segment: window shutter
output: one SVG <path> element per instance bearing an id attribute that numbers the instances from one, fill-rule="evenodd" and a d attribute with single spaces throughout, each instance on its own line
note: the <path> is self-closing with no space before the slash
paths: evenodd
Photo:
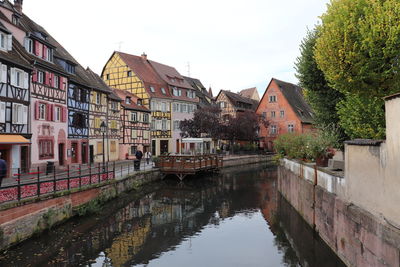
<path id="1" fill-rule="evenodd" d="M 40 116 L 39 107 L 39 103 L 37 100 L 35 103 L 35 119 L 38 120 L 39 120 Z"/>
<path id="2" fill-rule="evenodd" d="M 46 60 L 48 60 L 47 57 L 47 48 L 44 44 L 43 46 L 43 51 L 42 58 Z"/>
<path id="3" fill-rule="evenodd" d="M 15 68 L 11 68 L 11 85 L 15 85 Z"/>
<path id="4" fill-rule="evenodd" d="M 24 115 L 23 110 L 23 105 L 19 104 L 18 103 L 16 110 L 17 108 L 17 115 L 18 115 L 17 119 L 17 123 L 19 124 L 23 124 L 24 120 L 23 115 Z"/>
<path id="5" fill-rule="evenodd" d="M 6 107 L 6 103 L 4 102 L 0 102 L 0 123 L 5 123 Z"/>
<path id="6" fill-rule="evenodd" d="M 50 74 L 51 73 L 47 72 L 45 74 L 45 83 L 46 85 L 50 85 Z"/>
<path id="7" fill-rule="evenodd" d="M 7 37 L 7 50 L 10 51 L 12 50 L 12 36 L 10 33 Z"/>
<path id="8" fill-rule="evenodd" d="M 24 79 L 24 83 L 22 84 L 24 84 L 24 88 L 27 89 L 29 88 L 29 74 L 26 72 L 24 72 L 23 79 Z"/>
<path id="9" fill-rule="evenodd" d="M 1 64 L 1 82 L 6 83 L 7 83 L 7 65 L 3 64 Z"/>
<path id="10" fill-rule="evenodd" d="M 39 48 L 40 50 L 39 46 L 39 42 L 35 40 L 34 44 L 35 46 L 35 55 L 38 56 L 39 56 Z"/>
<path id="11" fill-rule="evenodd" d="M 46 119 L 47 121 L 51 121 L 51 104 L 46 104 Z"/>
<path id="12" fill-rule="evenodd" d="M 166 130 L 171 130 L 171 121 L 166 121 Z"/>
<path id="13" fill-rule="evenodd" d="M 28 106 L 23 105 L 23 113 L 22 111 L 23 115 L 23 118 L 22 123 L 24 124 L 28 124 Z"/>
<path id="14" fill-rule="evenodd" d="M 35 70 L 32 74 L 32 80 L 33 82 L 37 82 L 38 80 L 38 70 Z"/>
<path id="15" fill-rule="evenodd" d="M 67 111 L 66 107 L 62 107 L 61 109 L 62 115 L 62 122 L 66 122 L 67 120 Z"/>

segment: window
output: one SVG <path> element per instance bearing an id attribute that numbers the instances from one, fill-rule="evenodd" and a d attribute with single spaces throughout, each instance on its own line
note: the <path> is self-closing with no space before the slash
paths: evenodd
<path id="1" fill-rule="evenodd" d="M 55 88 L 59 88 L 60 87 L 59 84 L 59 76 L 54 76 L 54 86 Z"/>
<path id="2" fill-rule="evenodd" d="M 132 71 L 127 71 L 127 77 L 132 77 Z"/>
<path id="3" fill-rule="evenodd" d="M 46 56 L 46 60 L 52 62 L 53 60 L 52 61 L 53 57 L 53 54 L 52 49 L 48 48 L 47 48 L 47 52 L 45 53 L 48 53 L 44 56 Z"/>
<path id="4" fill-rule="evenodd" d="M 180 128 L 180 121 L 179 120 L 175 120 L 173 124 L 173 130 L 179 130 Z"/>
<path id="5" fill-rule="evenodd" d="M 125 102 L 127 104 L 131 104 L 131 97 L 126 97 Z"/>
<path id="6" fill-rule="evenodd" d="M 271 111 L 271 118 L 275 118 L 276 116 L 276 115 L 275 111 Z"/>
<path id="7" fill-rule="evenodd" d="M 97 155 L 102 155 L 103 153 L 103 143 L 102 141 L 98 141 L 97 144 Z"/>
<path id="8" fill-rule="evenodd" d="M 46 104 L 42 103 L 39 103 L 39 119 L 41 120 L 45 120 L 46 118 Z"/>
<path id="9" fill-rule="evenodd" d="M 178 89 L 175 87 L 173 87 L 173 94 L 174 96 L 178 96 Z"/>
<path id="10" fill-rule="evenodd" d="M 33 54 L 34 53 L 33 40 L 28 38 L 26 38 L 25 41 L 25 47 L 28 52 Z"/>
<path id="11" fill-rule="evenodd" d="M 14 25 L 18 25 L 19 23 L 19 18 L 17 16 L 13 15 L 12 16 L 12 22 Z"/>
<path id="12" fill-rule="evenodd" d="M 44 72 L 40 71 L 38 71 L 38 83 L 42 83 L 43 85 L 44 81 Z"/>
<path id="13" fill-rule="evenodd" d="M 149 114 L 143 114 L 143 122 L 148 123 L 149 121 Z"/>
<path id="14" fill-rule="evenodd" d="M 267 117 L 267 113 L 265 112 L 264 113 L 263 111 L 262 116 L 264 119 Z"/>
<path id="15" fill-rule="evenodd" d="M 70 73 L 75 74 L 75 66 L 69 63 L 66 63 L 66 71 Z"/>
<path id="16" fill-rule="evenodd" d="M 277 132 L 277 126 L 275 125 L 271 125 L 270 132 L 270 134 L 276 134 Z"/>
<path id="17" fill-rule="evenodd" d="M 111 109 L 113 110 L 117 110 L 117 102 L 113 101 L 111 101 Z"/>
<path id="18" fill-rule="evenodd" d="M 15 124 L 27 124 L 28 113 L 28 109 L 27 106 L 20 104 L 13 103 L 12 112 L 12 122 Z"/>
<path id="19" fill-rule="evenodd" d="M 0 48 L 4 50 L 7 50 L 6 43 L 7 45 L 7 40 L 5 39 L 7 39 L 5 34 L 4 33 L 0 33 Z"/>
<path id="20" fill-rule="evenodd" d="M 110 152 L 116 152 L 116 141 L 111 141 L 110 144 Z"/>
<path id="21" fill-rule="evenodd" d="M 275 95 L 271 96 L 269 96 L 269 102 L 276 102 L 277 99 Z"/>
<path id="22" fill-rule="evenodd" d="M 61 107 L 57 106 L 55 106 L 54 111 L 54 121 L 58 122 L 61 121 Z"/>
<path id="23" fill-rule="evenodd" d="M 22 88 L 28 89 L 29 87 L 29 77 L 28 73 L 16 68 L 11 68 L 11 85 L 16 86 Z"/>
<path id="24" fill-rule="evenodd" d="M 76 87 L 73 89 L 73 98 L 75 101 L 79 101 L 81 100 L 80 89 Z"/>
<path id="25" fill-rule="evenodd" d="M 165 88 L 161 88 L 162 93 L 165 95 L 166 93 Z"/>
<path id="26" fill-rule="evenodd" d="M 150 86 L 150 91 L 154 93 L 155 91 L 154 87 L 152 86 Z"/>
<path id="27" fill-rule="evenodd" d="M 84 103 L 88 102 L 87 98 L 88 92 L 87 90 L 81 89 L 80 91 L 81 97 L 80 101 Z"/>
<path id="28" fill-rule="evenodd" d="M 110 74 L 107 74 L 106 76 L 106 80 L 109 80 L 110 78 Z"/>
<path id="29" fill-rule="evenodd" d="M 131 146 L 130 153 L 131 151 L 131 155 L 135 155 L 135 154 L 137 150 L 137 146 Z"/>
<path id="30" fill-rule="evenodd" d="M 136 139 L 138 135 L 137 134 L 137 130 L 136 129 L 132 129 L 131 136 L 132 139 Z"/>
<path id="31" fill-rule="evenodd" d="M 135 112 L 131 112 L 131 115 L 130 120 L 134 122 L 138 121 L 137 120 L 137 113 Z"/>
<path id="32" fill-rule="evenodd" d="M 221 108 L 225 108 L 226 107 L 225 102 L 221 102 L 219 103 L 220 107 Z"/>
<path id="33" fill-rule="evenodd" d="M 289 124 L 288 127 L 288 132 L 294 132 L 294 125 L 293 124 Z"/>
<path id="34" fill-rule="evenodd" d="M 181 110 L 182 114 L 183 112 L 187 112 L 187 105 L 185 104 L 181 104 Z"/>
<path id="35" fill-rule="evenodd" d="M 283 118 L 284 118 L 284 115 L 285 113 L 282 109 L 280 112 L 280 117 Z"/>
<path id="36" fill-rule="evenodd" d="M 137 105 L 142 106 L 143 104 L 143 103 L 142 99 L 138 99 L 137 101 Z"/>
<path id="37" fill-rule="evenodd" d="M 0 123 L 5 123 L 6 121 L 6 103 L 4 102 L 0 102 Z"/>
<path id="38" fill-rule="evenodd" d="M 149 139 L 149 131 L 143 131 L 143 138 L 147 140 Z"/>
<path id="39" fill-rule="evenodd" d="M 161 123 L 161 130 L 167 130 L 167 120 L 162 120 Z"/>
<path id="40" fill-rule="evenodd" d="M 52 158 L 54 157 L 53 150 L 53 140 L 39 140 L 39 159 L 47 159 Z"/>
<path id="41" fill-rule="evenodd" d="M 166 110 L 167 112 L 167 107 L 165 106 L 167 106 L 166 102 L 162 102 L 161 105 L 161 111 L 165 112 Z"/>
<path id="42" fill-rule="evenodd" d="M 73 127 L 80 128 L 86 128 L 87 122 L 86 124 L 87 119 L 86 115 L 82 113 L 75 112 L 73 115 L 73 123 L 72 121 Z"/>
<path id="43" fill-rule="evenodd" d="M 100 93 L 96 93 L 96 104 L 100 105 L 101 103 L 101 94 Z"/>

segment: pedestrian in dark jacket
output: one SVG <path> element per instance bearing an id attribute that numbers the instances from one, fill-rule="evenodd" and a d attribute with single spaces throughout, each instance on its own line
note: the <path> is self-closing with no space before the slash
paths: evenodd
<path id="1" fill-rule="evenodd" d="M 143 155 L 142 151 L 138 150 L 137 150 L 135 154 L 135 156 L 138 162 L 137 163 L 138 164 L 137 167 L 135 166 L 135 170 L 140 170 L 140 162 L 143 156 Z M 136 163 L 134 164 L 136 165 Z"/>
<path id="2" fill-rule="evenodd" d="M 1 159 L 0 160 L 0 187 L 3 179 L 4 178 L 5 178 L 7 174 L 7 164 L 5 160 Z M 1 157 L 1 152 L 0 155 Z"/>

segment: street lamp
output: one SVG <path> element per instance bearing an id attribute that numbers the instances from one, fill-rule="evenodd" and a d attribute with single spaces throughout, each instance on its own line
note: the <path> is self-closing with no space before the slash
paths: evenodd
<path id="1" fill-rule="evenodd" d="M 105 171 L 105 134 L 107 130 L 107 126 L 105 122 L 106 121 L 102 121 L 101 125 L 100 126 L 100 130 L 102 134 L 103 142 L 103 147 L 102 145 L 103 153 L 103 174 Z"/>

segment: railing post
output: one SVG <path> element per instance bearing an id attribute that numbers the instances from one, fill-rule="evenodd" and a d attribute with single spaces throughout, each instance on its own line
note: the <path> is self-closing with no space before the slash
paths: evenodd
<path id="1" fill-rule="evenodd" d="M 69 191 L 70 189 L 70 169 L 68 164 L 67 166 L 67 187 Z"/>
<path id="2" fill-rule="evenodd" d="M 53 184 L 54 182 L 53 187 L 53 193 L 57 192 L 56 191 L 56 168 L 54 164 L 53 169 Z"/>
<path id="3" fill-rule="evenodd" d="M 37 167 L 37 196 L 40 196 L 40 167 Z"/>
<path id="4" fill-rule="evenodd" d="M 101 166 L 100 168 L 100 163 L 98 163 L 98 183 L 100 183 L 100 172 Z"/>
<path id="5" fill-rule="evenodd" d="M 81 174 L 82 174 L 81 171 L 81 164 L 78 165 L 79 171 L 79 188 L 81 188 L 81 177 L 82 179 Z"/>
<path id="6" fill-rule="evenodd" d="M 17 198 L 19 202 L 21 199 L 21 180 L 20 182 L 21 178 L 21 172 L 19 167 L 18 169 L 18 177 L 17 184 L 18 182 L 17 193 Z"/>
<path id="7" fill-rule="evenodd" d="M 90 176 L 89 182 L 90 186 L 92 184 L 92 180 L 91 177 L 92 179 L 91 170 L 91 162 L 89 165 L 89 178 Z"/>
<path id="8" fill-rule="evenodd" d="M 116 179 L 115 170 L 115 165 L 116 165 L 114 160 L 113 167 L 113 178 Z M 129 165 L 128 164 L 128 166 L 129 166 Z"/>

